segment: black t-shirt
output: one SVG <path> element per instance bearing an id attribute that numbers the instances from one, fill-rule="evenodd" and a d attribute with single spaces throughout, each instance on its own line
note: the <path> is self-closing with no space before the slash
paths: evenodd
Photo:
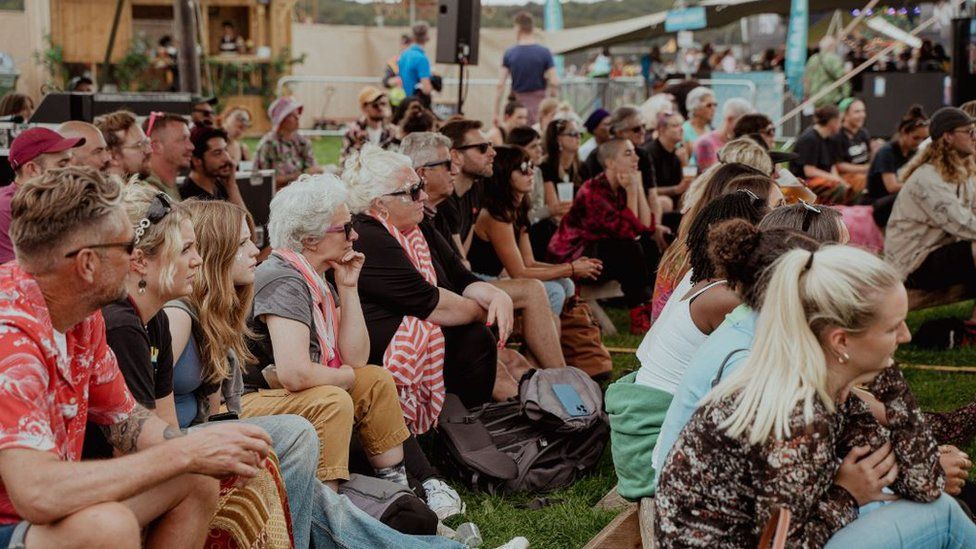
<path id="1" fill-rule="evenodd" d="M 804 177 L 803 166 L 811 165 L 829 173 L 837 162 L 836 149 L 829 140 L 822 137 L 814 127 L 810 127 L 799 136 L 794 146 L 794 152 L 799 155 L 799 158 L 790 162 L 790 170 L 798 177 Z"/>
<path id="2" fill-rule="evenodd" d="M 844 128 L 837 135 L 830 138 L 832 144 L 836 150 L 834 154 L 840 161 L 860 165 L 867 165 L 870 161 L 870 135 L 863 127 L 853 135 L 849 135 Z"/>
<path id="3" fill-rule="evenodd" d="M 669 152 L 661 143 L 658 139 L 656 139 L 642 147 L 648 154 L 651 160 L 654 170 L 657 186 L 662 187 L 667 187 L 676 186 L 681 183 L 683 176 L 682 166 L 680 158 L 673 152 Z"/>
<path id="4" fill-rule="evenodd" d="M 215 186 L 215 193 L 212 194 L 194 182 L 188 174 L 179 188 L 181 199 L 186 200 L 192 198 L 197 198 L 203 200 L 228 200 L 229 198 L 225 188 L 219 184 Z"/>
<path id="5" fill-rule="evenodd" d="M 573 183 L 574 195 L 582 185 L 585 180 L 583 176 L 586 171 L 585 166 L 580 166 L 576 168 L 571 167 L 567 172 L 565 179 L 560 177 L 558 167 L 558 160 L 551 162 L 547 161 L 540 164 L 540 169 L 543 181 L 557 184 L 563 182 L 568 182 Z"/>
<path id="6" fill-rule="evenodd" d="M 356 215 L 353 226 L 360 237 L 354 242 L 354 249 L 367 256 L 359 278 L 359 294 L 370 340 L 370 363 L 381 364 L 384 353 L 404 316 L 412 316 L 423 319 L 427 318 L 439 303 L 439 287 L 461 294 L 469 284 L 480 281 L 462 264 L 461 259 L 450 245 L 427 219 L 419 225 L 427 241 L 437 278 L 437 286 L 430 285 L 417 270 L 397 241 L 380 223 L 368 216 Z"/>
<path id="7" fill-rule="evenodd" d="M 136 401 L 145 408 L 152 410 L 156 409 L 156 400 L 173 394 L 173 360 L 171 335 L 166 314 L 161 309 L 144 327 L 135 306 L 127 297 L 103 307 L 102 312 L 105 321 L 106 341 L 114 353 L 126 384 Z M 85 458 L 111 457 L 112 449 L 98 427 L 89 422 L 83 453 Z"/>
<path id="8" fill-rule="evenodd" d="M 656 174 L 650 157 L 647 151 L 641 147 L 637 147 L 635 150 L 638 156 L 638 169 L 641 173 L 642 179 L 642 185 L 645 191 L 658 186 Z M 587 180 L 591 179 L 604 172 L 604 168 L 600 163 L 598 159 L 598 150 L 594 150 L 588 157 L 584 165 L 585 174 Z"/>
<path id="9" fill-rule="evenodd" d="M 890 194 L 886 188 L 882 178 L 882 174 L 887 173 L 897 173 L 907 162 L 910 158 L 903 155 L 900 147 L 896 141 L 890 141 L 882 146 L 876 154 L 870 166 L 867 181 L 867 196 L 875 200 L 886 196 Z"/>
<path id="10" fill-rule="evenodd" d="M 485 189 L 485 181 L 481 179 L 476 179 L 470 189 L 462 196 L 453 193 L 437 207 L 437 217 L 443 217 L 441 222 L 447 226 L 452 234 L 459 235 L 462 242 L 466 240 L 481 210 Z"/>

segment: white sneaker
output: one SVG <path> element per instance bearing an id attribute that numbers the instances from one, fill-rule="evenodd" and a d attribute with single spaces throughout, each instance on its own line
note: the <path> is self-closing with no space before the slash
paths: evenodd
<path id="1" fill-rule="evenodd" d="M 519 536 L 514 538 L 505 544 L 496 549 L 528 549 L 530 545 L 526 537 Z"/>
<path id="2" fill-rule="evenodd" d="M 423 486 L 426 492 L 428 507 L 437 515 L 440 520 L 444 520 L 448 518 L 465 512 L 466 507 L 458 493 L 443 481 L 436 478 L 431 478 L 423 482 Z"/>

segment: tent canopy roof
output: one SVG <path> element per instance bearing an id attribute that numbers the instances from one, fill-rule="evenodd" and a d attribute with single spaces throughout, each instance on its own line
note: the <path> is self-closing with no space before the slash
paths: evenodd
<path id="1" fill-rule="evenodd" d="M 590 48 L 608 46 L 651 39 L 666 34 L 664 27 L 667 12 L 658 12 L 641 17 L 609 23 L 548 32 L 546 40 L 553 54 L 567 54 Z M 789 15 L 791 0 L 703 0 L 696 5 L 706 8 L 707 28 L 718 28 L 752 15 L 768 13 L 772 14 Z M 814 7 L 818 11 L 829 11 L 837 9 L 854 9 L 864 7 L 866 0 L 817 0 Z"/>

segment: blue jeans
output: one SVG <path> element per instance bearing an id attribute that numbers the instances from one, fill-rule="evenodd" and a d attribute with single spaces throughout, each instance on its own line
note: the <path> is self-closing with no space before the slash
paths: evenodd
<path id="1" fill-rule="evenodd" d="M 463 549 L 463 545 L 443 537 L 433 536 L 412 536 L 401 533 L 383 524 L 356 507 L 344 496 L 338 495 L 318 480 L 316 474 L 319 455 L 319 443 L 313 426 L 304 418 L 294 415 L 277 415 L 251 418 L 242 421 L 264 428 L 273 439 L 273 447 L 280 461 L 282 476 L 287 490 L 296 548 L 303 549 L 308 547 L 323 548 L 357 549 L 365 547 L 395 547 L 399 549 L 443 548 Z"/>
<path id="2" fill-rule="evenodd" d="M 976 547 L 976 526 L 951 496 L 944 493 L 933 503 L 919 503 L 906 500 L 898 500 L 872 510 L 840 530 L 831 537 L 824 548 L 881 548 L 914 547 L 928 549 L 969 548 Z"/>
<path id="3" fill-rule="evenodd" d="M 570 278 L 559 278 L 543 282 L 550 305 L 551 310 L 557 315 L 561 315 L 565 303 L 567 299 L 575 294 L 575 286 L 573 282 Z"/>

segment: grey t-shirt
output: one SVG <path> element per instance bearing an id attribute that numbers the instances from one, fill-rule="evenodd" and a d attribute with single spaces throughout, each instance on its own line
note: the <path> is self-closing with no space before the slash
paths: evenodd
<path id="1" fill-rule="evenodd" d="M 299 271 L 277 255 L 273 254 L 255 270 L 255 291 L 249 325 L 256 338 L 248 345 L 258 361 L 247 366 L 244 375 L 245 387 L 250 390 L 269 388 L 261 372 L 267 366 L 274 363 L 273 348 L 267 326 L 262 315 L 272 315 L 300 322 L 308 327 L 310 331 L 309 357 L 314 362 L 321 362 L 322 350 L 314 333 L 313 309 L 314 305 L 306 282 Z M 326 283 L 338 305 L 337 297 L 331 286 Z"/>

